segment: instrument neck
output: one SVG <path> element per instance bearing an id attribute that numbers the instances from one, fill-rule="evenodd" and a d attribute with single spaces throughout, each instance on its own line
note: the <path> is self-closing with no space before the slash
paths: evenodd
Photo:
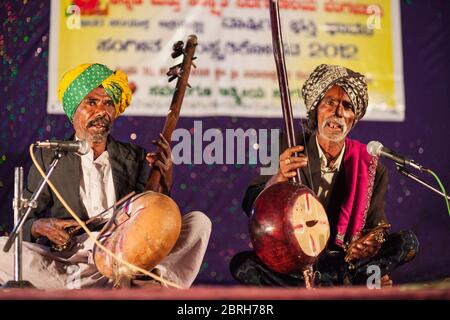
<path id="1" fill-rule="evenodd" d="M 270 16 L 272 35 L 273 50 L 277 72 L 283 115 L 285 131 L 286 132 L 288 149 L 297 145 L 295 134 L 291 101 L 288 80 L 284 56 L 284 48 L 282 35 L 278 1 L 269 1 Z M 302 184 L 302 182 L 299 169 L 297 169 L 297 174 L 291 180 L 291 182 Z"/>
<path id="2" fill-rule="evenodd" d="M 190 35 L 183 53 L 183 60 L 180 66 L 181 73 L 177 75 L 178 79 L 167 117 L 162 132 L 162 134 L 167 141 L 171 144 L 171 136 L 177 125 L 181 108 L 185 94 L 186 88 L 188 85 L 188 81 L 196 47 L 198 42 L 196 35 Z M 158 190 L 160 186 L 161 176 L 161 172 L 153 166 L 146 186 L 144 190 Z M 157 152 L 161 151 L 158 146 Z"/>

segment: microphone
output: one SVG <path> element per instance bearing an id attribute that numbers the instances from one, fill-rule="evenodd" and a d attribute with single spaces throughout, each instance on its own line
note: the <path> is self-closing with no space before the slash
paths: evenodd
<path id="1" fill-rule="evenodd" d="M 416 163 L 412 160 L 397 154 L 393 151 L 383 146 L 380 142 L 376 141 L 370 141 L 367 145 L 367 150 L 370 155 L 375 156 L 382 156 L 391 160 L 392 160 L 398 164 L 405 166 L 406 165 L 418 170 L 428 172 L 428 170 L 422 166 Z"/>
<path id="2" fill-rule="evenodd" d="M 90 151 L 90 147 L 88 142 L 84 140 L 72 141 L 60 141 L 56 140 L 50 141 L 51 140 L 47 140 L 45 141 L 38 141 L 36 142 L 36 146 L 40 148 L 46 148 L 54 150 L 61 151 L 74 152 L 80 155 L 84 155 L 88 153 Z"/>

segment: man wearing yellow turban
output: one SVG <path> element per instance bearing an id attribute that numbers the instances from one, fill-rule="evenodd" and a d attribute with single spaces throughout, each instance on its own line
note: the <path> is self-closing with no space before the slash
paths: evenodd
<path id="1" fill-rule="evenodd" d="M 113 121 L 129 106 L 132 98 L 132 94 L 128 84 L 128 79 L 126 75 L 119 70 L 115 71 L 110 70 L 107 66 L 100 64 L 83 64 L 66 73 L 63 77 L 58 87 L 58 97 L 69 120 L 73 123 L 77 138 L 83 140 L 87 140 L 91 145 L 94 151 L 94 160 L 104 151 L 106 144 L 106 138 L 110 132 Z M 172 178 L 169 174 L 168 178 Z"/>
<path id="2" fill-rule="evenodd" d="M 109 97 L 113 100 L 115 109 L 115 117 L 119 116 L 130 105 L 132 97 L 132 93 L 129 87 L 127 75 L 120 70 L 114 71 L 110 70 L 107 66 L 100 64 L 82 64 L 65 74 L 58 87 L 58 100 L 63 103 L 63 108 L 71 122 L 75 112 L 82 100 L 93 90 L 98 87 L 103 87 Z"/>
<path id="3" fill-rule="evenodd" d="M 169 194 L 172 183 L 172 158 L 170 145 L 163 136 L 153 143 L 161 150 L 156 153 L 146 153 L 144 149 L 136 145 L 116 141 L 110 134 L 114 121 L 130 104 L 132 95 L 126 74 L 118 70 L 113 71 L 103 64 L 83 64 L 65 73 L 58 87 L 58 97 L 68 118 L 73 124 L 75 132 L 73 139 L 86 140 L 90 146 L 89 153 L 82 155 L 70 153 L 61 158 L 51 177 L 52 182 L 72 209 L 84 221 L 105 211 L 117 201 L 133 191 L 138 193 L 143 192 L 148 179 L 151 166 L 156 166 L 162 176 L 160 185 L 153 191 Z M 68 282 L 75 277 L 66 270 L 78 270 L 80 287 L 103 286 L 112 286 L 111 281 L 101 275 L 93 263 L 92 249 L 93 243 L 82 238 L 75 237 L 75 253 L 72 251 L 61 253 L 49 251 L 49 241 L 58 245 L 64 245 L 70 238 L 65 228 L 77 225 L 63 205 L 48 187 L 44 187 L 36 206 L 23 226 L 24 251 L 23 253 L 25 278 L 38 288 L 65 288 L 74 287 Z M 211 228 L 211 221 L 203 213 L 196 211 L 188 213 L 183 216 L 180 236 L 170 254 L 155 267 L 157 272 L 165 279 L 172 281 L 183 287 L 190 287 L 199 271 L 209 239 Z M 0 284 L 12 278 L 12 254 L 0 251 Z M 34 165 L 29 172 L 27 189 L 24 195 L 28 198 L 37 187 L 41 179 Z M 45 149 L 39 149 L 36 157 L 42 167 L 47 168 L 54 156 L 52 151 Z M 46 219 L 44 215 L 49 208 L 52 217 Z M 5 237 L 0 237 L 0 245 L 6 241 Z M 42 244 L 30 243 L 45 240 Z"/>

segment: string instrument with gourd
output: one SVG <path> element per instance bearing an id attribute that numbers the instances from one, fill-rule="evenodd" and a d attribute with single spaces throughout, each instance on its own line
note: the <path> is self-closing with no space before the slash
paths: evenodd
<path id="1" fill-rule="evenodd" d="M 152 190 L 159 190 L 161 179 L 161 172 L 153 165 L 144 193 L 136 195 L 123 203 L 120 210 L 116 210 L 109 222 L 101 231 L 98 238 L 100 243 L 127 262 L 146 270 L 150 270 L 168 255 L 178 239 L 181 228 L 181 214 L 176 202 L 166 195 Z M 195 59 L 194 55 L 197 44 L 197 39 L 196 35 L 190 35 L 183 49 L 183 42 L 179 41 L 173 45 L 172 59 L 183 55 L 183 61 L 168 70 L 169 81 L 177 79 L 177 83 L 162 133 L 163 137 L 170 143 L 172 134 L 176 127 L 189 78 L 191 68 Z M 137 275 L 135 271 L 114 259 L 103 250 L 94 247 L 94 261 L 99 271 L 105 276 L 117 282 L 124 278 L 129 279 Z"/>
<path id="2" fill-rule="evenodd" d="M 181 228 L 181 213 L 175 201 L 165 194 L 158 192 L 160 188 L 162 175 L 157 167 L 153 165 L 144 192 L 137 194 L 133 192 L 118 201 L 113 207 L 101 214 L 91 218 L 84 223 L 90 231 L 102 228 L 97 238 L 102 245 L 116 256 L 129 263 L 129 267 L 111 255 L 94 244 L 94 261 L 100 273 L 113 280 L 116 285 L 138 276 L 135 266 L 146 270 L 150 270 L 166 257 L 172 249 L 178 239 Z M 190 35 L 185 45 L 181 40 L 173 45 L 172 59 L 183 56 L 182 62 L 170 68 L 167 74 L 170 81 L 177 79 L 176 85 L 166 120 L 161 134 L 170 144 L 172 134 L 176 127 L 186 89 L 189 85 L 188 80 L 193 63 L 197 40 L 196 35 Z M 53 250 L 59 251 L 70 250 L 74 244 L 73 237 L 82 233 L 83 229 L 79 226 L 65 230 L 72 236 L 67 243 L 61 246 L 53 244 Z M 110 219 L 104 219 L 110 210 L 114 211 Z"/>
<path id="3" fill-rule="evenodd" d="M 267 267 L 274 271 L 284 274 L 297 275 L 304 275 L 306 288 L 313 287 L 313 267 L 327 244 L 330 234 L 330 228 L 326 212 L 313 191 L 303 184 L 299 169 L 297 169 L 296 175 L 287 181 L 273 184 L 264 189 L 254 202 L 250 219 L 250 231 L 252 243 L 257 255 Z M 288 148 L 296 146 L 292 109 L 285 63 L 278 0 L 270 0 L 269 4 L 273 49 L 277 72 L 283 114 L 285 134 L 287 138 Z"/>

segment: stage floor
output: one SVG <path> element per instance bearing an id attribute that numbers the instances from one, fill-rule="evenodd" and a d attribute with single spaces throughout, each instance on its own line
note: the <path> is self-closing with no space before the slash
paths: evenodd
<path id="1" fill-rule="evenodd" d="M 368 289 L 364 287 L 345 287 L 319 288 L 311 290 L 294 288 L 268 288 L 237 286 L 199 286 L 184 290 L 164 288 L 114 289 L 95 289 L 61 290 L 15 289 L 0 289 L 0 300 L 16 300 L 20 299 L 29 300 L 147 300 L 322 300 L 354 300 L 387 299 L 392 300 L 439 299 L 450 300 L 450 279 L 442 281 L 424 284 L 399 285 L 391 288 L 375 289 Z"/>

